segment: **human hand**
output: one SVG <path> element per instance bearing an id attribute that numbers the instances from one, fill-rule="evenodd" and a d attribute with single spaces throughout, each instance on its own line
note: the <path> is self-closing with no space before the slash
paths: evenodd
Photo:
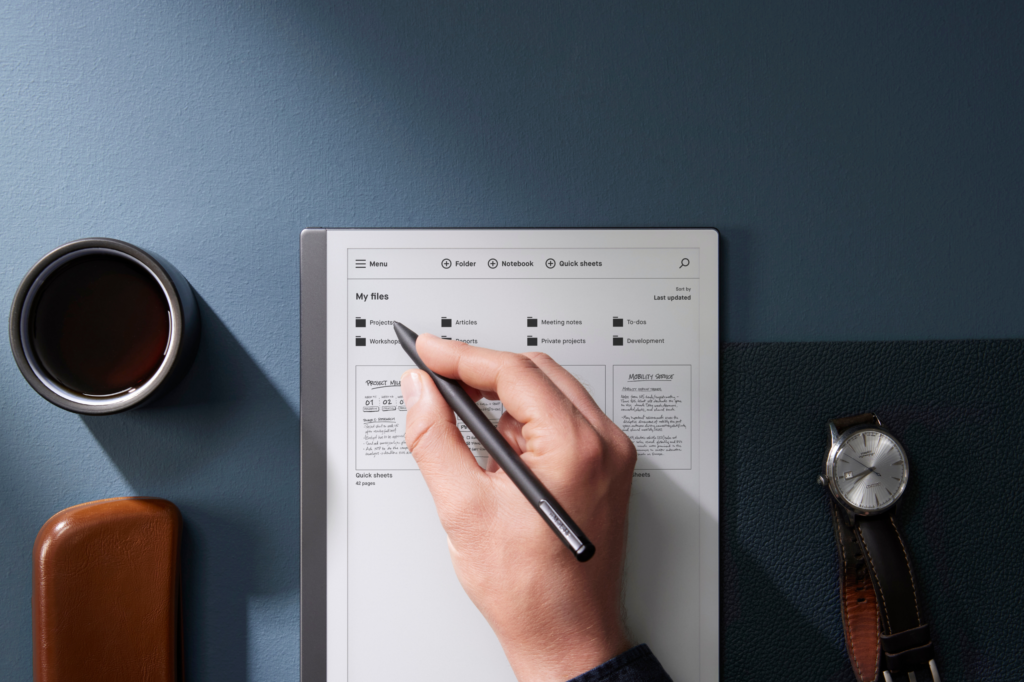
<path id="1" fill-rule="evenodd" d="M 576 560 L 507 476 L 492 463 L 488 471 L 481 469 L 459 433 L 453 412 L 425 371 L 411 370 L 401 377 L 407 411 L 406 441 L 428 485 L 447 535 L 453 563 L 459 581 L 495 632 L 520 682 L 563 682 L 629 649 L 620 607 L 628 503 L 636 452 L 628 437 L 609 420 L 575 378 L 545 354 L 508 354 L 422 334 L 416 344 L 421 359 L 437 374 L 462 381 L 473 398 L 501 399 L 506 410 L 497 429 L 597 547 L 595 557 L 583 564 Z"/>

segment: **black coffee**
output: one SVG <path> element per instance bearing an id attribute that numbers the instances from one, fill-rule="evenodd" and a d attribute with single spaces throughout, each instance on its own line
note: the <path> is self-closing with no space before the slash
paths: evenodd
<path id="1" fill-rule="evenodd" d="M 149 272 L 134 262 L 114 255 L 90 254 L 74 259 L 49 276 L 36 295 L 31 309 L 29 322 L 34 352 L 43 369 L 58 383 L 71 392 L 90 397 L 110 397 L 139 387 L 155 374 L 163 360 L 170 333 L 170 322 L 168 302 L 159 284 Z"/>

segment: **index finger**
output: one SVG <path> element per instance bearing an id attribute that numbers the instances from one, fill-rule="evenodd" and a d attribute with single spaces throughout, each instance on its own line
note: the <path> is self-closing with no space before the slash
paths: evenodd
<path id="1" fill-rule="evenodd" d="M 562 414 L 571 415 L 576 412 L 575 406 L 535 363 L 524 355 L 473 346 L 457 341 L 443 340 L 428 334 L 419 335 L 416 347 L 421 359 L 436 373 L 462 382 L 477 389 L 497 393 L 506 409 L 514 418 L 523 423 Z"/>

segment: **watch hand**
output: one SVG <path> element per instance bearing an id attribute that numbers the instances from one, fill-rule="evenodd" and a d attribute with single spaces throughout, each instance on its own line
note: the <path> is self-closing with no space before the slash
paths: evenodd
<path id="1" fill-rule="evenodd" d="M 862 476 L 869 472 L 874 473 L 877 475 L 882 476 L 874 467 L 868 466 L 864 464 L 857 459 L 851 458 L 854 462 L 868 470 L 863 474 L 858 475 Z"/>

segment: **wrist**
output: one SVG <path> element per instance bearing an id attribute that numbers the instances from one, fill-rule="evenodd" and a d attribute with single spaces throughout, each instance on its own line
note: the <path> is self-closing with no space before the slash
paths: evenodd
<path id="1" fill-rule="evenodd" d="M 519 682 L 565 682 L 594 668 L 629 650 L 632 646 L 621 624 L 611 629 L 595 628 L 573 633 L 572 636 L 548 637 L 539 642 L 535 637 L 529 642 L 501 642 L 507 657 Z"/>

